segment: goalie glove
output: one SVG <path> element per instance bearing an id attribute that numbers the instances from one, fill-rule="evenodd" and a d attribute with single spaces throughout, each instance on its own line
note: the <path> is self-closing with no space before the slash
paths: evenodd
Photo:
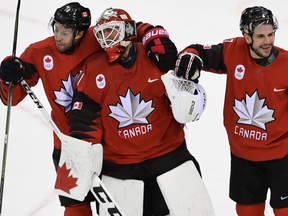
<path id="1" fill-rule="evenodd" d="M 161 76 L 161 79 L 165 87 L 167 95 L 171 103 L 172 112 L 174 117 L 176 121 L 183 124 L 194 121 L 199 120 L 201 116 L 205 109 L 207 101 L 207 97 L 205 89 L 200 85 L 193 82 L 185 79 L 181 77 L 177 77 L 174 71 L 170 70 L 169 72 Z"/>
<path id="2" fill-rule="evenodd" d="M 149 24 L 137 23 L 137 28 L 140 33 L 144 31 L 142 42 L 150 59 L 151 59 L 158 68 L 160 70 L 164 72 L 167 72 L 174 67 L 177 58 L 177 54 L 178 52 L 176 47 L 174 43 L 169 39 L 169 35 L 167 31 L 161 26 L 157 26 L 155 27 Z"/>
<path id="3" fill-rule="evenodd" d="M 90 189 L 92 181 L 92 177 L 95 173 L 99 175 L 102 169 L 103 157 L 103 149 L 101 144 L 93 144 L 77 139 L 64 135 L 66 141 L 62 142 L 61 153 L 60 159 L 57 171 L 57 179 L 55 185 L 55 192 L 59 195 L 65 196 L 76 200 L 83 201 L 87 194 Z"/>
<path id="4" fill-rule="evenodd" d="M 198 83 L 198 79 L 200 76 L 200 72 L 203 66 L 203 63 L 201 58 L 197 55 L 193 53 L 188 52 L 184 52 L 179 54 L 175 65 L 175 72 L 178 77 L 183 77 L 188 80 L 192 80 L 194 82 Z"/>

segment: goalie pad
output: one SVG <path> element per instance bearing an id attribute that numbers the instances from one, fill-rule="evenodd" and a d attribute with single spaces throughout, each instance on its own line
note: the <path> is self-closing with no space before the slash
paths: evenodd
<path id="1" fill-rule="evenodd" d="M 192 161 L 188 161 L 179 166 L 157 177 L 157 181 L 166 203 L 169 209 L 171 216 L 182 216 L 186 215 L 193 216 L 215 216 L 213 208 L 209 195 L 203 182 L 193 162 Z"/>
<path id="2" fill-rule="evenodd" d="M 174 71 L 172 70 L 161 76 L 162 81 L 165 87 L 167 95 L 171 103 L 172 112 L 175 119 L 180 123 L 184 124 L 193 121 L 199 120 L 201 116 L 205 109 L 207 101 L 207 95 L 205 90 L 202 86 L 191 81 L 180 77 L 177 77 Z"/>
<path id="3" fill-rule="evenodd" d="M 59 163 L 57 171 L 57 179 L 55 185 L 55 192 L 59 195 L 65 196 L 76 200 L 83 201 L 91 187 L 92 177 L 95 172 L 98 176 L 100 173 L 102 168 L 103 156 L 103 149 L 101 144 L 93 144 L 62 134 L 61 141 L 61 154 Z"/>
<path id="4" fill-rule="evenodd" d="M 143 210 L 144 188 L 144 182 L 139 180 L 130 179 L 126 180 L 123 180 L 103 175 L 102 177 L 102 181 L 103 183 L 109 191 L 111 195 L 119 206 L 121 210 L 125 213 L 126 216 L 142 216 L 143 214 Z M 102 209 L 100 204 L 100 206 L 100 216 L 104 216 L 108 214 L 106 212 L 103 208 Z"/>

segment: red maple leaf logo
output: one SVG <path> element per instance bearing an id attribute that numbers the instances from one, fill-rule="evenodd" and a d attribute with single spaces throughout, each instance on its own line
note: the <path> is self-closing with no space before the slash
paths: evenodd
<path id="1" fill-rule="evenodd" d="M 237 70 L 239 73 L 243 72 L 243 68 L 242 67 L 238 67 Z"/>
<path id="2" fill-rule="evenodd" d="M 99 77 L 98 80 L 100 83 L 103 79 L 103 77 Z"/>
<path id="3" fill-rule="evenodd" d="M 58 165 L 57 178 L 55 185 L 55 189 L 59 189 L 64 191 L 70 194 L 70 189 L 71 189 L 77 186 L 76 182 L 77 180 L 77 178 L 73 178 L 72 176 L 68 177 L 71 169 L 67 170 L 66 165 L 66 163 L 64 163 L 62 167 L 59 167 Z"/>
<path id="4" fill-rule="evenodd" d="M 51 61 L 51 59 L 47 57 L 45 60 L 46 63 L 50 63 Z"/>

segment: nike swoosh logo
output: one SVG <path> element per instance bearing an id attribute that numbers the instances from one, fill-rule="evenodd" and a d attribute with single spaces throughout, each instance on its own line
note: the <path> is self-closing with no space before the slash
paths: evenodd
<path id="1" fill-rule="evenodd" d="M 152 81 L 149 77 L 148 82 L 150 83 L 154 82 L 160 79 L 152 79 Z"/>
<path id="2" fill-rule="evenodd" d="M 280 200 L 284 200 L 288 198 L 288 196 L 282 197 L 283 196 L 279 197 L 282 199 Z"/>
<path id="3" fill-rule="evenodd" d="M 285 89 L 280 89 L 274 88 L 274 92 L 285 91 L 287 89 L 283 88 Z"/>

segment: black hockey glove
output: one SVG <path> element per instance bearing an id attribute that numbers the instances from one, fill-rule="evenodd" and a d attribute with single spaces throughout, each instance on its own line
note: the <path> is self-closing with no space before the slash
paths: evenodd
<path id="1" fill-rule="evenodd" d="M 1 81 L 2 79 L 5 84 L 9 84 L 11 82 L 16 85 L 17 84 L 18 84 L 23 80 L 24 76 L 24 71 L 25 69 L 22 64 L 24 62 L 20 59 L 18 58 L 16 58 L 13 60 L 10 55 L 9 57 L 7 57 L 1 62 L 0 75 Z"/>
<path id="2" fill-rule="evenodd" d="M 177 49 L 173 42 L 169 39 L 169 36 L 167 31 L 161 26 L 151 26 L 145 29 L 145 33 L 142 40 L 143 44 L 146 49 L 147 54 L 149 57 L 154 63 L 158 68 L 160 70 L 164 72 L 168 72 L 171 69 L 173 69 L 177 58 Z"/>
<path id="3" fill-rule="evenodd" d="M 201 58 L 197 55 L 193 53 L 188 52 L 184 52 L 179 54 L 175 65 L 175 72 L 178 77 L 182 77 L 188 80 L 192 80 L 193 82 L 198 83 L 198 79 L 200 76 L 200 72 L 203 66 L 203 63 Z"/>

